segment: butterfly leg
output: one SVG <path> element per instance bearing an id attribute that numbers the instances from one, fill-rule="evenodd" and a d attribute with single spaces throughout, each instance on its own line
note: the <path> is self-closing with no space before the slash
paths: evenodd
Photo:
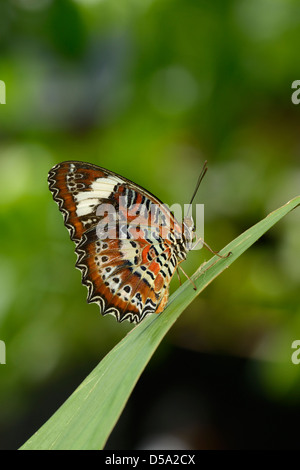
<path id="1" fill-rule="evenodd" d="M 191 283 L 193 286 L 194 290 L 197 290 L 197 288 L 195 284 L 192 280 L 186 273 L 180 265 L 178 267 L 180 268 L 183 273 Z"/>
<path id="2" fill-rule="evenodd" d="M 215 255 L 216 255 L 220 258 L 225 259 L 229 257 L 232 253 L 233 252 L 229 252 L 225 255 L 221 255 L 220 256 L 219 251 L 215 251 L 201 238 L 199 238 L 192 247 L 191 250 L 194 250 L 197 245 L 201 242 L 209 251 Z"/>
<path id="3" fill-rule="evenodd" d="M 179 271 L 178 267 L 177 266 L 176 272 L 178 277 L 180 287 L 182 285 Z"/>

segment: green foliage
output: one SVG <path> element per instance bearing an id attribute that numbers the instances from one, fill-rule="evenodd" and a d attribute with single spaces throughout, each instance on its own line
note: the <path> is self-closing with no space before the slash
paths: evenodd
<path id="1" fill-rule="evenodd" d="M 50 419 L 21 449 L 30 450 L 102 449 L 110 433 L 122 411 L 133 388 L 148 362 L 165 335 L 179 316 L 197 295 L 201 293 L 210 282 L 229 266 L 260 237 L 285 215 L 300 204 L 300 196 L 275 211 L 234 240 L 222 250 L 223 255 L 231 251 L 231 255 L 224 259 L 215 256 L 208 262 L 199 268 L 192 278 L 196 284 L 198 290 L 194 290 L 191 283 L 187 281 L 173 294 L 165 311 L 158 316 L 153 315 L 147 318 L 137 326 L 109 353 L 83 382 L 66 402 Z"/>

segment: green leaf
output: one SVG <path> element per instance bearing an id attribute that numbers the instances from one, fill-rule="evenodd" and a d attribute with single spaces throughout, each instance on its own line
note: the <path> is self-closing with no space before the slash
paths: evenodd
<path id="1" fill-rule="evenodd" d="M 163 338 L 178 317 L 184 310 L 203 289 L 226 268 L 230 265 L 261 236 L 285 215 L 300 204 L 300 195 L 272 213 L 231 242 L 222 250 L 222 254 L 233 252 L 228 258 L 224 259 L 215 256 L 199 268 L 192 278 L 197 287 L 196 292 L 189 281 L 185 282 L 170 298 L 167 308 L 159 315 L 153 315 L 145 319 L 138 325 L 116 346 L 107 355 L 51 418 L 23 445 L 21 449 L 102 449 L 118 419 L 133 389 L 143 370 Z"/>

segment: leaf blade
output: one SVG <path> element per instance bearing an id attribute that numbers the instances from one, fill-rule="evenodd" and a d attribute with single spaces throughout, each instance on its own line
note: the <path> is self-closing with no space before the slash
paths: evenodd
<path id="1" fill-rule="evenodd" d="M 162 339 L 182 312 L 207 285 L 229 266 L 261 236 L 289 212 L 300 205 L 300 195 L 270 214 L 231 242 L 221 251 L 224 255 L 230 250 L 233 254 L 224 260 L 215 256 L 197 270 L 192 278 L 198 288 L 196 292 L 188 281 L 184 284 L 171 296 L 168 306 L 162 314 L 150 316 L 130 331 L 120 343 L 112 349 L 62 406 L 58 410 L 21 448 L 23 450 L 36 449 L 96 449 L 103 448 L 125 405 L 137 381 Z"/>

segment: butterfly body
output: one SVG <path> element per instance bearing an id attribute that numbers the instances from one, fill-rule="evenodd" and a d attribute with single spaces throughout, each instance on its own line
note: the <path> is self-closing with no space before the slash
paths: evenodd
<path id="1" fill-rule="evenodd" d="M 118 321 L 140 322 L 147 315 L 155 312 L 160 313 L 166 307 L 170 281 L 177 267 L 185 259 L 193 237 L 193 228 L 188 219 L 184 223 L 185 231 L 166 206 L 152 194 L 129 180 L 103 168 L 84 162 L 69 161 L 58 164 L 50 170 L 48 180 L 50 189 L 64 217 L 64 222 L 76 247 L 77 258 L 76 267 L 82 271 L 82 283 L 88 287 L 88 302 L 98 302 L 102 315 L 113 314 Z"/>

